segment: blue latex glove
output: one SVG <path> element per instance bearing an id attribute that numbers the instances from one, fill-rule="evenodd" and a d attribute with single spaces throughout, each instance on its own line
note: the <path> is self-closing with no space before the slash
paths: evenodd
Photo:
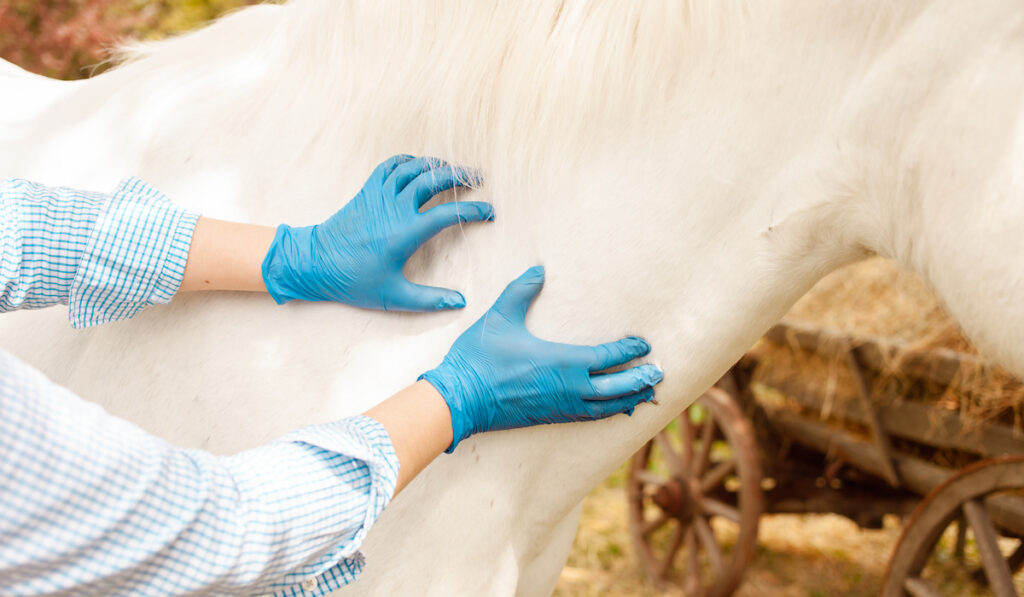
<path id="1" fill-rule="evenodd" d="M 487 203 L 460 201 L 441 205 L 421 213 L 420 208 L 436 194 L 463 184 L 472 177 L 465 171 L 434 159 L 399 155 L 386 160 L 376 168 L 357 196 L 324 223 L 307 227 L 280 225 L 262 265 L 263 278 L 270 295 L 279 304 L 295 299 L 310 301 L 335 301 L 370 309 L 418 311 L 458 308 L 465 306 L 465 298 L 457 291 L 413 284 L 403 274 L 404 263 L 424 243 L 443 229 L 456 223 L 493 220 L 493 207 Z"/>
<path id="2" fill-rule="evenodd" d="M 572 345 L 547 342 L 532 335 L 524 326 L 528 308 L 543 286 L 544 272 L 543 267 L 532 267 L 509 285 L 491 308 L 478 321 L 459 337 L 439 367 L 421 375 L 440 392 L 452 413 L 453 440 L 446 452 L 452 452 L 459 442 L 474 433 L 542 424 L 601 419 L 620 413 L 630 414 L 636 404 L 653 400 L 653 386 L 662 380 L 663 372 L 655 365 L 642 365 L 614 373 L 594 374 L 599 371 L 623 364 L 649 353 L 650 347 L 643 339 L 631 337 L 595 346 Z"/>

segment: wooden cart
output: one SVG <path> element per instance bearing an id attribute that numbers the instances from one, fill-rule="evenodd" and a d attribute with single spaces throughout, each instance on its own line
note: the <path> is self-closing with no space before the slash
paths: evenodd
<path id="1" fill-rule="evenodd" d="M 885 339 L 857 337 L 785 322 L 771 329 L 763 341 L 774 351 L 787 350 L 792 356 L 811 355 L 840 363 L 856 398 L 836 401 L 828 390 L 789 372 L 764 376 L 764 356 L 753 350 L 681 416 L 636 453 L 630 465 L 627 487 L 631 534 L 646 573 L 658 584 L 675 577 L 688 595 L 723 597 L 735 591 L 755 554 L 759 516 L 764 513 L 838 513 L 867 528 L 879 528 L 886 514 L 904 516 L 904 529 L 890 559 L 882 592 L 883 596 L 940 596 L 942 566 L 933 566 L 931 557 L 943 536 L 953 536 L 952 558 L 976 580 L 998 597 L 1017 596 L 1012 575 L 1024 565 L 1024 487 L 1024 441 L 1006 421 L 974 418 L 942 408 L 937 398 L 953 390 L 965 370 L 986 374 L 989 365 L 976 357 L 947 350 L 917 351 Z"/>

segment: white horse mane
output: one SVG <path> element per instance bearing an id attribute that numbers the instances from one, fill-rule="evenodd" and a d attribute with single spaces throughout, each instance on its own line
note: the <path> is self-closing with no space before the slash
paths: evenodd
<path id="1" fill-rule="evenodd" d="M 506 173 L 562 169 L 597 146 L 635 135 L 639 122 L 658 132 L 676 117 L 670 110 L 679 94 L 697 92 L 684 86 L 688 69 L 714 69 L 715 43 L 736 43 L 751 10 L 745 0 L 722 2 L 635 2 L 631 0 L 593 3 L 580 1 L 508 3 L 466 2 L 339 2 L 332 0 L 302 0 L 283 5 L 260 5 L 232 13 L 204 29 L 162 41 L 127 45 L 118 50 L 119 71 L 149 71 L 151 80 L 164 73 L 179 86 L 211 75 L 244 86 L 246 77 L 258 77 L 269 69 L 283 77 L 280 83 L 293 89 L 263 90 L 275 94 L 316 96 L 340 103 L 338 113 L 360 114 L 365 121 L 383 123 L 391 130 L 376 130 L 381 138 L 426 138 L 427 146 L 415 150 L 479 167 L 497 184 Z M 232 102 L 232 111 L 243 114 L 267 103 L 266 97 L 237 96 L 226 90 L 225 96 L 208 100 Z M 376 136 L 348 140 L 366 154 L 378 155 Z"/>

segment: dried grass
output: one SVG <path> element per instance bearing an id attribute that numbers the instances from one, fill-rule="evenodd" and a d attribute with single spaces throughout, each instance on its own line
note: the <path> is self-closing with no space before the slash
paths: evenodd
<path id="1" fill-rule="evenodd" d="M 794 305 L 787 317 L 859 335 L 890 337 L 909 343 L 916 349 L 942 347 L 973 354 L 978 354 L 924 280 L 887 259 L 873 258 L 840 269 L 828 275 Z"/>
<path id="2" fill-rule="evenodd" d="M 854 335 L 891 339 L 903 343 L 909 352 L 946 349 L 971 355 L 980 355 L 924 280 L 889 260 L 874 258 L 840 269 L 825 277 L 791 309 L 786 318 Z M 978 420 L 998 420 L 1021 429 L 1024 409 L 1024 384 L 999 367 L 982 360 L 961 369 L 947 388 L 924 387 L 900 376 L 896 361 L 874 383 L 877 396 L 893 395 L 926 400 L 938 407 Z M 857 388 L 845 361 L 792 351 L 762 342 L 755 350 L 764 361 L 758 376 L 768 383 L 796 376 L 813 392 L 824 398 L 823 416 L 827 417 L 832 407 L 844 400 L 857 399 Z"/>

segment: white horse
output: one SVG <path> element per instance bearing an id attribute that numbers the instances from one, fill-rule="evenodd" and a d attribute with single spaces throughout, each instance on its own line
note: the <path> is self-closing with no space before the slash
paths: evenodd
<path id="1" fill-rule="evenodd" d="M 482 169 L 484 188 L 459 195 L 495 202 L 498 221 L 443 233 L 415 257 L 407 270 L 412 280 L 460 288 L 471 303 L 463 312 L 416 315 L 368 312 L 331 304 L 274 305 L 269 298 L 244 294 L 185 297 L 129 321 L 76 333 L 58 309 L 0 317 L 0 343 L 68 387 L 178 445 L 231 453 L 305 424 L 360 413 L 438 362 L 456 336 L 488 307 L 505 283 L 531 264 L 545 263 L 549 280 L 527 323 L 537 335 L 551 340 L 594 343 L 634 332 L 648 337 L 666 374 L 655 405 L 599 423 L 554 426 L 475 437 L 439 459 L 390 506 L 367 538 L 367 572 L 346 594 L 401 595 L 543 595 L 551 592 L 572 541 L 581 497 L 717 378 L 824 273 L 872 252 L 892 257 L 927 277 L 983 351 L 1024 375 L 1024 5 L 1018 0 L 933 0 L 745 3 L 736 1 L 481 2 L 472 0 L 397 3 L 296 0 L 286 5 L 249 8 L 193 34 L 129 51 L 128 63 L 91 80 L 59 84 L 5 66 L 0 71 L 0 172 L 58 185 L 110 190 L 121 176 L 138 175 L 183 205 L 215 217 L 269 224 L 318 222 L 350 198 L 379 159 L 398 152 L 433 155 Z"/>

